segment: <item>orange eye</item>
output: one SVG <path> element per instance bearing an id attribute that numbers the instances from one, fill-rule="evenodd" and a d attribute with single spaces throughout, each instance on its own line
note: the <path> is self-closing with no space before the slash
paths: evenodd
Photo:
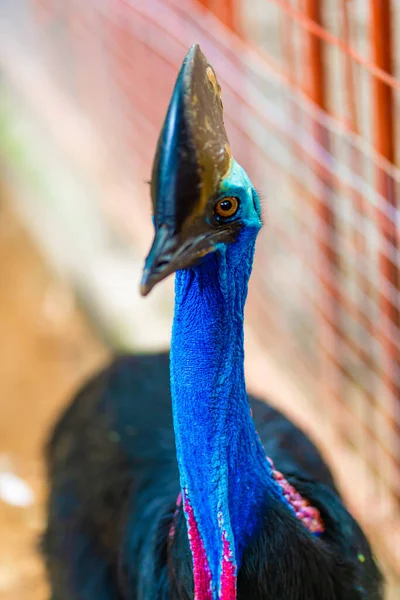
<path id="1" fill-rule="evenodd" d="M 239 202 L 237 198 L 233 197 L 225 197 L 218 201 L 215 206 L 214 210 L 216 215 L 219 217 L 225 218 L 233 216 L 237 211 L 239 206 Z"/>

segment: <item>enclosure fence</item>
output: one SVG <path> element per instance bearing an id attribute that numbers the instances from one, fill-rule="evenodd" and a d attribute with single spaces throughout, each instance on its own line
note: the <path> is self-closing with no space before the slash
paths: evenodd
<path id="1" fill-rule="evenodd" d="M 7 6 L 7 24 L 1 28 L 2 74 L 12 87 L 26 91 L 20 96 L 21 107 L 34 112 L 41 132 L 53 140 L 66 125 L 62 111 L 58 121 L 50 121 L 41 79 L 22 66 L 28 54 L 46 75 L 47 87 L 59 101 L 72 106 L 99 135 L 116 179 L 126 182 L 132 192 L 127 202 L 116 196 L 106 199 L 103 207 L 133 238 L 141 251 L 147 249 L 148 185 L 155 146 L 177 71 L 189 46 L 198 41 L 215 69 L 222 86 L 226 125 L 235 158 L 245 167 L 265 201 L 265 225 L 259 241 L 248 307 L 248 323 L 263 353 L 274 358 L 282 376 L 294 383 L 306 397 L 311 431 L 330 431 L 328 451 L 335 468 L 345 474 L 341 483 L 346 499 L 373 539 L 381 556 L 400 574 L 400 312 L 399 138 L 400 46 L 400 4 L 389 0 L 220 0 L 29 0 L 3 0 Z M 75 161 L 64 147 L 65 160 Z"/>

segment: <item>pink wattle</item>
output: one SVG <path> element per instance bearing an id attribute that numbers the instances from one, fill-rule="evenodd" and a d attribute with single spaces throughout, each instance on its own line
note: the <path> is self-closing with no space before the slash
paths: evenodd
<path id="1" fill-rule="evenodd" d="M 272 469 L 272 477 L 281 488 L 285 498 L 293 509 L 297 517 L 311 533 L 320 534 L 324 532 L 325 528 L 321 515 L 318 509 L 310 505 L 309 501 L 300 495 L 296 490 L 286 479 L 281 472 L 276 469 L 272 460 L 268 456 L 267 459 Z"/>
<path id="2" fill-rule="evenodd" d="M 211 573 L 205 550 L 197 524 L 192 506 L 191 506 L 185 490 L 184 491 L 184 509 L 187 517 L 189 542 L 191 550 L 193 562 L 194 590 L 194 600 L 212 600 L 212 580 Z"/>
<path id="3" fill-rule="evenodd" d="M 227 540 L 225 530 L 222 534 L 223 547 L 222 568 L 220 582 L 220 596 L 221 600 L 236 600 L 236 567 L 233 561 L 233 555 L 231 550 L 229 541 Z"/>

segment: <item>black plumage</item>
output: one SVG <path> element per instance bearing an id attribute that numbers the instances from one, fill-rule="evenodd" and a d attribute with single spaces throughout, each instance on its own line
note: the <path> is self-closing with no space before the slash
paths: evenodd
<path id="1" fill-rule="evenodd" d="M 173 600 L 193 598 L 192 566 L 183 511 L 179 509 L 175 536 L 170 541 L 169 534 L 180 488 L 172 425 L 168 353 L 120 357 L 85 385 L 58 424 L 46 450 L 51 488 L 48 526 L 43 542 L 54 600 Z M 282 504 L 269 504 L 265 516 L 265 524 L 245 552 L 238 578 L 238 599 L 243 600 L 376 600 L 382 597 L 380 576 L 363 533 L 342 504 L 330 472 L 317 450 L 305 435 L 281 414 L 260 400 L 250 398 L 255 422 L 266 452 L 296 489 L 320 510 L 326 529 L 320 539 L 313 539 L 298 520 Z"/>

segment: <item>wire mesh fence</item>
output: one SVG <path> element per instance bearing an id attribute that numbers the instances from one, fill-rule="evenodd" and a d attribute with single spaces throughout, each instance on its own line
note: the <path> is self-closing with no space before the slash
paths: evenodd
<path id="1" fill-rule="evenodd" d="M 0 31 L 9 61 L 3 60 L 3 74 L 14 87 L 23 76 L 16 55 L 30 54 L 46 73 L 59 102 L 68 102 L 99 133 L 109 162 L 134 191 L 129 203 L 111 197 L 104 205 L 144 250 L 143 228 L 148 219 L 147 183 L 156 142 L 178 67 L 188 47 L 198 41 L 217 73 L 222 86 L 226 124 L 235 158 L 242 164 L 265 199 L 265 227 L 260 237 L 248 308 L 248 321 L 264 353 L 273 356 L 281 371 L 306 393 L 309 411 L 319 419 L 309 425 L 316 430 L 324 422 L 337 446 L 329 450 L 336 467 L 347 474 L 343 484 L 348 498 L 354 497 L 357 515 L 375 540 L 383 557 L 396 569 L 400 570 L 400 298 L 399 273 L 400 257 L 398 131 L 400 55 L 396 56 L 395 36 L 400 27 L 400 8 L 387 0 L 360 2 L 353 0 L 258 0 L 254 2 L 174 0 L 4 0 L 7 17 Z M 42 103 L 37 114 L 41 130 L 56 140 L 55 129 L 66 127 L 60 110 L 60 123 L 46 121 L 46 106 Z M 21 102 L 31 111 L 39 80 L 24 74 L 33 86 Z M 343 455 L 355 457 L 355 466 L 339 463 Z"/>

